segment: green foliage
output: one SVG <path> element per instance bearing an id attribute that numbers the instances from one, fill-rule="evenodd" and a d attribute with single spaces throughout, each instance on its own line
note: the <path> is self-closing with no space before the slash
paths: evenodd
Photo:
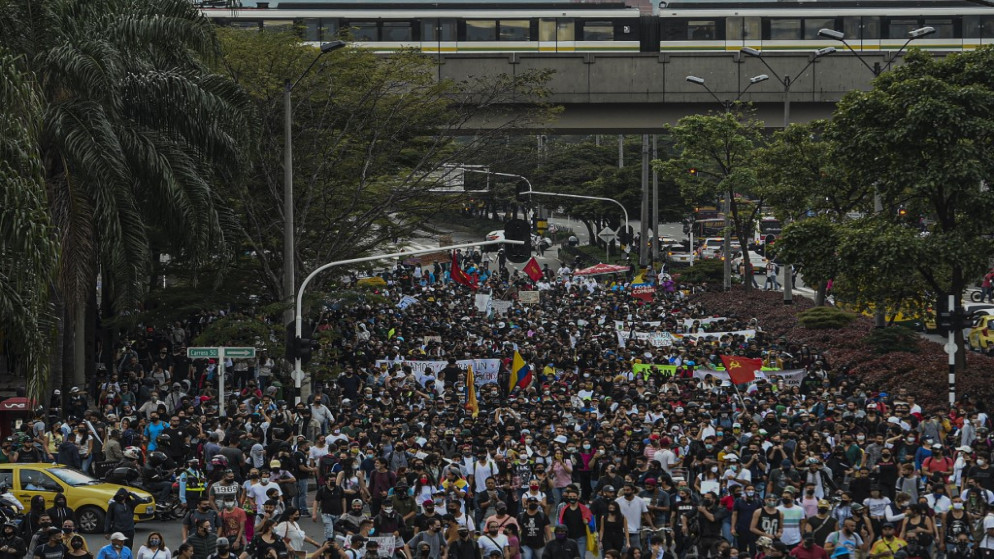
<path id="1" fill-rule="evenodd" d="M 851 323 L 855 319 L 857 315 L 834 307 L 818 306 L 799 313 L 798 318 L 800 324 L 806 328 L 813 329 L 836 329 L 844 327 Z"/>
<path id="2" fill-rule="evenodd" d="M 892 352 L 899 352 L 918 353 L 918 334 L 909 328 L 902 326 L 891 326 L 886 328 L 875 328 L 866 339 L 867 344 L 878 354 L 884 354 Z"/>
<path id="3" fill-rule="evenodd" d="M 818 285 L 835 277 L 838 273 L 839 261 L 837 254 L 840 232 L 840 226 L 826 215 L 791 223 L 784 227 L 782 235 L 775 244 L 775 252 L 777 257 L 800 266 L 803 279 L 807 285 Z"/>
<path id="4" fill-rule="evenodd" d="M 277 356 L 284 354 L 284 329 L 283 325 L 275 326 L 258 317 L 242 314 L 231 314 L 212 323 L 193 341 L 195 346 L 235 346 L 254 347 L 258 350 L 266 350 L 270 355 Z"/>
<path id="5" fill-rule="evenodd" d="M 436 219 L 441 211 L 461 208 L 462 200 L 429 192 L 444 180 L 443 163 L 488 164 L 493 146 L 500 143 L 509 128 L 545 118 L 550 114 L 541 104 L 547 72 L 504 75 L 464 83 L 438 82 L 434 59 L 415 51 L 404 51 L 382 58 L 365 49 L 347 47 L 322 56 L 291 92 L 296 253 L 295 258 L 302 270 L 312 269 L 321 263 L 351 258 L 372 252 Z M 302 45 L 293 33 L 250 33 L 224 29 L 220 34 L 224 57 L 220 63 L 226 74 L 250 93 L 258 125 L 251 130 L 257 149 L 252 153 L 245 179 L 224 193 L 240 215 L 239 227 L 256 261 L 267 299 L 278 300 L 282 291 L 282 214 L 273 209 L 282 207 L 284 178 L 284 114 L 283 81 L 301 76 L 319 54 L 315 48 Z M 464 137 L 460 129 L 472 118 L 483 124 L 496 118 L 503 121 L 494 131 Z M 514 95 L 519 103 L 535 101 L 535 112 L 521 111 L 516 118 L 503 113 L 504 104 Z"/>
<path id="6" fill-rule="evenodd" d="M 734 236 L 747 254 L 755 223 L 759 216 L 767 190 L 758 173 L 758 151 L 762 144 L 762 123 L 745 114 L 730 111 L 721 114 L 688 116 L 681 119 L 676 126 L 669 129 L 675 143 L 676 157 L 664 162 L 653 162 L 661 175 L 679 186 L 685 200 L 712 205 L 727 195 L 729 201 L 729 217 L 732 222 Z M 746 282 L 746 290 L 751 289 L 751 284 Z M 752 266 L 746 257 L 747 267 Z M 690 169 L 696 170 L 692 175 Z"/>
<path id="7" fill-rule="evenodd" d="M 694 266 L 681 269 L 678 274 L 674 274 L 679 283 L 686 284 L 700 285 L 706 283 L 712 286 L 721 286 L 723 281 L 724 273 L 724 262 L 717 259 L 696 260 Z"/>

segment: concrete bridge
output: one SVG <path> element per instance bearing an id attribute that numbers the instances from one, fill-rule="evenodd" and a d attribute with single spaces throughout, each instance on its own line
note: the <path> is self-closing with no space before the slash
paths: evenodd
<path id="1" fill-rule="evenodd" d="M 535 69 L 550 69 L 554 71 L 548 86 L 552 93 L 549 102 L 563 107 L 564 111 L 548 130 L 559 134 L 614 133 L 655 133 L 664 123 L 674 123 L 683 116 L 722 109 L 720 102 L 732 101 L 741 95 L 741 101 L 753 103 L 759 118 L 772 127 L 782 126 L 784 115 L 785 87 L 763 64 L 763 60 L 782 78 L 790 77 L 790 122 L 803 122 L 830 116 L 835 104 L 848 90 L 869 88 L 875 74 L 853 54 L 841 51 L 814 59 L 813 52 L 767 52 L 761 59 L 736 52 L 701 53 L 697 52 L 651 54 L 628 53 L 484 53 L 438 55 L 438 77 L 460 81 L 475 76 L 504 73 L 516 76 Z M 894 54 L 886 52 L 869 52 L 860 54 L 870 67 L 885 68 Z M 712 95 L 702 86 L 685 80 L 691 75 L 703 78 Z M 749 86 L 751 77 L 767 73 L 771 79 Z"/>

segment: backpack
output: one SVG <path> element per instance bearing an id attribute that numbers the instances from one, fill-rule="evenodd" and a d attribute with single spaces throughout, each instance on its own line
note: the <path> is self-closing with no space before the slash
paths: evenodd
<path id="1" fill-rule="evenodd" d="M 318 477 L 321 483 L 323 484 L 328 475 L 332 473 L 332 471 L 338 462 L 337 456 L 332 452 L 321 457 L 318 462 Z"/>

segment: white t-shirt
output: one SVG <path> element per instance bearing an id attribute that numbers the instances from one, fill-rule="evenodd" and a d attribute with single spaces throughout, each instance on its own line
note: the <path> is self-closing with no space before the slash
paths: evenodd
<path id="1" fill-rule="evenodd" d="M 994 528 L 994 514 L 987 514 L 983 520 L 984 535 L 977 546 L 983 549 L 994 549 L 994 536 L 988 535 L 990 530 Z"/>
<path id="2" fill-rule="evenodd" d="M 300 551 L 304 549 L 305 538 L 305 533 L 296 522 L 288 520 L 277 525 L 274 531 L 276 535 L 289 539 L 289 546 L 295 551 Z"/>
<path id="3" fill-rule="evenodd" d="M 135 559 L 171 559 L 171 551 L 167 548 L 161 547 L 157 550 L 150 549 L 143 544 L 135 555 Z"/>
<path id="4" fill-rule="evenodd" d="M 509 544 L 507 536 L 500 534 L 492 536 L 488 533 L 484 534 L 481 534 L 477 541 L 482 553 L 483 557 L 487 557 L 491 551 L 497 550 L 502 552 Z"/>
<path id="5" fill-rule="evenodd" d="M 623 496 L 616 498 L 615 502 L 619 505 L 620 512 L 625 517 L 627 529 L 629 534 L 637 534 L 641 527 L 643 515 L 648 513 L 648 507 L 643 499 L 634 498 L 630 501 Z"/>
<path id="6" fill-rule="evenodd" d="M 268 489 L 275 488 L 280 496 L 283 495 L 278 483 L 271 482 L 266 485 L 259 483 L 254 484 L 250 487 L 246 488 L 249 496 L 250 496 L 255 500 L 258 511 L 262 511 L 264 503 L 269 499 L 266 495 Z"/>

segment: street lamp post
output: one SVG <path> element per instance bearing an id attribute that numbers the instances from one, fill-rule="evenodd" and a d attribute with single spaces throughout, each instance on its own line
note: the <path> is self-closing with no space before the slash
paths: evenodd
<path id="1" fill-rule="evenodd" d="M 930 25 L 910 31 L 908 37 L 904 44 L 893 54 L 885 67 L 881 69 L 878 62 L 871 66 L 858 51 L 857 51 L 846 41 L 844 32 L 839 31 L 832 29 L 823 28 L 818 31 L 818 36 L 828 39 L 839 41 L 851 52 L 855 55 L 860 62 L 876 76 L 889 69 L 898 56 L 905 50 L 912 41 L 928 36 L 935 33 L 936 29 Z"/>
<path id="2" fill-rule="evenodd" d="M 739 50 L 743 54 L 757 58 L 772 73 L 783 88 L 783 126 L 785 130 L 790 124 L 790 90 L 793 82 L 789 74 L 785 74 L 782 78 L 763 58 L 761 51 L 746 46 Z M 792 304 L 792 265 L 784 262 L 783 271 L 783 298 L 784 304 Z M 814 51 L 805 66 L 796 76 L 801 76 L 818 59 L 835 53 L 837 49 L 833 47 L 825 47 Z"/>
<path id="3" fill-rule="evenodd" d="M 295 286 L 295 242 L 294 219 L 293 174 L 292 138 L 292 90 L 311 70 L 323 55 L 346 46 L 345 41 L 337 40 L 321 44 L 319 53 L 305 70 L 295 81 L 284 80 L 284 132 L 285 136 L 283 202 L 284 233 L 283 246 L 283 260 L 284 272 L 283 290 L 284 301 L 291 303 L 285 314 L 287 324 L 294 319 L 294 311 L 296 291 Z M 298 399 L 303 376 L 301 360 L 295 357 L 293 376 Z"/>
<path id="4" fill-rule="evenodd" d="M 729 230 L 731 226 L 730 215 L 731 196 L 729 192 L 725 190 L 723 198 L 724 227 L 725 231 L 723 241 L 724 268 L 723 273 L 723 289 L 728 292 L 731 288 L 731 244 Z M 692 75 L 686 76 L 686 81 L 703 87 L 723 108 L 726 113 L 730 112 L 732 107 L 753 85 L 768 80 L 769 76 L 764 73 L 750 78 L 749 83 L 738 95 L 734 101 L 722 101 L 707 85 L 703 78 Z M 692 252 L 694 247 L 690 246 Z"/>
<path id="5" fill-rule="evenodd" d="M 937 30 L 930 25 L 912 30 L 908 33 L 908 37 L 904 44 L 893 54 L 885 67 L 881 69 L 878 62 L 872 66 L 864 59 L 860 52 L 856 51 L 846 40 L 844 32 L 831 29 L 823 28 L 818 31 L 818 36 L 841 42 L 875 77 L 889 69 L 897 58 L 907 47 L 913 41 L 934 34 Z M 875 327 L 882 329 L 885 325 L 885 316 L 882 309 L 877 309 L 874 317 Z M 882 200 L 878 191 L 874 193 L 874 213 L 880 213 L 882 209 Z"/>

